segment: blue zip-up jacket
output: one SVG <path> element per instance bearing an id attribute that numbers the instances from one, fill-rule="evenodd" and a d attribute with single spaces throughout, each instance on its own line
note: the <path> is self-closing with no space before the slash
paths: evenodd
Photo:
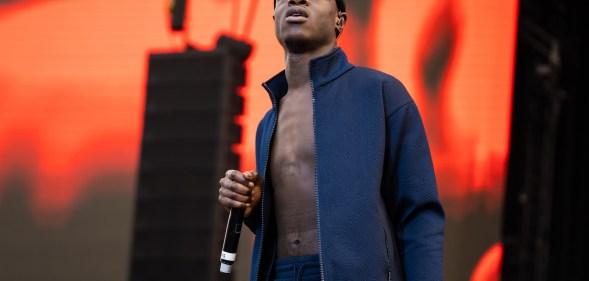
<path id="1" fill-rule="evenodd" d="M 313 59 L 309 64 L 313 102 L 316 171 L 315 180 L 320 263 L 322 280 L 420 280 L 443 280 L 443 244 L 445 216 L 439 200 L 433 166 L 423 124 L 416 105 L 401 82 L 389 75 L 371 69 L 353 66 L 339 47 L 327 55 Z M 264 183 L 261 204 L 246 220 L 246 225 L 256 234 L 252 257 L 251 280 L 267 280 L 275 259 L 276 247 L 276 235 L 272 189 L 270 180 Z M 277 121 L 279 100 L 287 93 L 287 82 L 284 71 L 263 84 L 270 96 L 273 106 L 259 124 L 256 137 L 256 165 L 259 173 L 264 179 L 269 173 L 269 154 Z"/>

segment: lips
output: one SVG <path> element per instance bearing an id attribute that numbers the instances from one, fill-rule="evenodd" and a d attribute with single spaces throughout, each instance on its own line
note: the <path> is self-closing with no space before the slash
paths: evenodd
<path id="1" fill-rule="evenodd" d="M 308 18 L 309 15 L 305 8 L 299 7 L 290 7 L 286 12 L 286 18 L 295 17 L 304 18 Z"/>

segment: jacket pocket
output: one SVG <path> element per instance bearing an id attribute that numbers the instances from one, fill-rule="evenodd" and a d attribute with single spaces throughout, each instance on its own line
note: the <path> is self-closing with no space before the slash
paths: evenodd
<path id="1" fill-rule="evenodd" d="M 387 275 L 388 281 L 392 281 L 392 269 L 391 252 L 389 248 L 389 242 L 388 235 L 385 228 L 383 226 L 384 244 L 386 249 L 387 259 Z"/>

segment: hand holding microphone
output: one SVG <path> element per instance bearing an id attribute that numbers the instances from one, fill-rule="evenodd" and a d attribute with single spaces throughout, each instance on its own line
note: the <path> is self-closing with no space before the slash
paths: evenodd
<path id="1" fill-rule="evenodd" d="M 219 198 L 219 202 L 230 212 L 227 225 L 221 256 L 221 272 L 230 273 L 232 266 L 235 261 L 237 248 L 241 231 L 243 219 L 251 214 L 252 210 L 257 207 L 261 199 L 261 190 L 262 180 L 256 171 L 251 171 L 242 173 L 235 170 L 230 170 L 226 172 L 225 177 L 220 180 Z"/>

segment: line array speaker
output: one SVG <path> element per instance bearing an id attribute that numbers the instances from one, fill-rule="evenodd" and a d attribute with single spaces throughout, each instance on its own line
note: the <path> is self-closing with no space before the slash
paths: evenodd
<path id="1" fill-rule="evenodd" d="M 218 273 L 219 251 L 222 246 L 226 214 L 217 202 L 218 181 L 228 168 L 239 168 L 239 156 L 230 148 L 241 140 L 241 127 L 235 123 L 235 117 L 243 112 L 243 100 L 238 90 L 245 82 L 245 70 L 243 64 L 252 49 L 248 45 L 223 36 L 214 50 L 205 52 L 192 50 L 181 53 L 150 53 L 143 130 L 137 186 L 131 259 L 130 280 L 135 281 L 164 280 L 229 280 L 229 276 Z"/>

